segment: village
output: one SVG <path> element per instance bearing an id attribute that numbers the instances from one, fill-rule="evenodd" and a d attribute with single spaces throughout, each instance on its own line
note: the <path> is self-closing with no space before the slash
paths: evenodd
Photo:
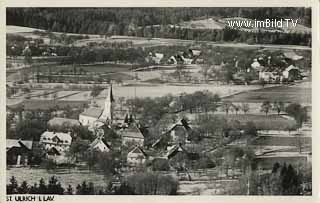
<path id="1" fill-rule="evenodd" d="M 171 195 L 272 195 L 283 194 L 310 195 L 312 190 L 311 175 L 312 160 L 311 115 L 311 47 L 297 45 L 292 47 L 284 45 L 275 46 L 231 47 L 203 41 L 162 38 L 124 36 L 68 34 L 7 25 L 7 78 L 6 85 L 7 93 L 6 118 L 7 193 L 17 194 L 21 191 L 38 193 L 45 180 L 59 188 L 51 194 L 94 194 L 113 195 L 136 194 Z M 284 186 L 280 182 L 285 179 L 293 182 Z"/>

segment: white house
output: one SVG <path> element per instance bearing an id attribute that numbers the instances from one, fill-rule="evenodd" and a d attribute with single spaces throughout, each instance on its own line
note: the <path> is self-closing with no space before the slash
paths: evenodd
<path id="1" fill-rule="evenodd" d="M 82 125 L 87 126 L 92 129 L 100 126 L 106 123 L 112 124 L 113 119 L 114 99 L 112 91 L 112 86 L 109 87 L 107 97 L 104 104 L 104 108 L 92 107 L 89 108 L 79 115 L 79 120 Z"/>
<path id="2" fill-rule="evenodd" d="M 70 133 L 65 133 L 57 132 L 59 133 L 54 132 L 46 131 L 41 135 L 40 139 L 39 144 L 43 145 L 45 150 L 47 150 L 53 147 L 55 147 L 59 152 L 63 152 L 69 149 L 70 146 L 72 141 L 72 137 L 71 137 Z"/>
<path id="3" fill-rule="evenodd" d="M 70 134 L 68 133 L 58 133 L 47 131 L 41 135 L 39 143 L 42 146 L 46 153 L 48 159 L 52 159 L 53 160 L 57 163 L 65 163 L 68 161 L 66 156 L 65 155 L 66 153 L 69 149 L 72 142 L 72 138 Z"/>
<path id="4" fill-rule="evenodd" d="M 255 69 L 259 68 L 261 66 L 259 62 L 258 63 L 257 59 L 254 59 L 254 61 L 251 65 L 252 68 Z"/>
<path id="5" fill-rule="evenodd" d="M 127 158 L 127 163 L 132 166 L 141 165 L 139 164 L 144 164 L 147 158 L 147 155 L 140 146 L 136 146 L 133 150 L 128 153 Z"/>

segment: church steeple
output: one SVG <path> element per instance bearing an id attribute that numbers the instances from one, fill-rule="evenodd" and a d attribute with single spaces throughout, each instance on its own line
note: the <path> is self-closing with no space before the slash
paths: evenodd
<path id="1" fill-rule="evenodd" d="M 112 123 L 113 117 L 113 107 L 114 99 L 113 94 L 112 85 L 110 82 L 110 86 L 108 90 L 107 97 L 105 101 L 104 108 L 102 113 L 99 118 L 99 120 L 101 120 L 105 122 Z"/>

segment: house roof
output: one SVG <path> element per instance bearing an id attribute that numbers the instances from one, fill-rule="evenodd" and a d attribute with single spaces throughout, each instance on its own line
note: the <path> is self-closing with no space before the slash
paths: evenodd
<path id="1" fill-rule="evenodd" d="M 80 114 L 81 115 L 91 117 L 96 118 L 98 119 L 102 113 L 103 111 L 103 109 L 96 107 L 90 107 Z"/>
<path id="2" fill-rule="evenodd" d="M 295 53 L 296 52 L 290 51 L 289 52 L 285 52 L 282 54 L 286 57 L 284 58 L 288 58 L 294 60 L 299 60 L 303 58 L 303 56 L 300 56 Z"/>
<path id="3" fill-rule="evenodd" d="M 168 151 L 166 155 L 168 158 L 172 156 L 174 153 L 179 151 L 183 152 L 188 153 L 186 149 L 179 144 L 180 145 L 176 145 L 174 146 L 170 149 Z"/>
<path id="4" fill-rule="evenodd" d="M 93 142 L 89 144 L 89 150 L 90 150 L 94 149 L 96 145 L 100 143 L 104 144 L 107 148 L 110 148 L 109 144 L 105 141 L 104 140 L 104 139 L 99 137 L 97 138 L 93 141 Z"/>
<path id="5" fill-rule="evenodd" d="M 135 125 L 130 125 L 130 126 L 122 131 L 122 136 L 125 137 L 137 138 L 144 139 L 144 137 L 139 128 Z"/>
<path id="6" fill-rule="evenodd" d="M 42 142 L 49 139 L 51 140 L 55 137 L 56 137 L 60 140 L 65 142 L 66 140 L 68 144 L 71 144 L 72 138 L 70 134 L 66 133 L 59 133 L 61 132 L 57 133 L 48 131 L 46 131 L 41 135 L 40 140 L 40 142 Z"/>
<path id="7" fill-rule="evenodd" d="M 62 126 L 62 125 L 75 126 L 79 126 L 80 124 L 80 122 L 78 120 L 66 118 L 56 117 L 52 118 L 52 119 L 48 121 L 48 125 L 53 126 L 57 125 Z"/>
<path id="8" fill-rule="evenodd" d="M 201 52 L 200 50 L 190 49 L 191 52 L 193 56 L 198 56 L 202 53 Z"/>
<path id="9" fill-rule="evenodd" d="M 47 154 L 51 155 L 58 154 L 56 155 L 61 155 L 59 151 L 54 147 L 51 147 L 47 152 Z"/>
<path id="10" fill-rule="evenodd" d="M 295 70 L 299 70 L 299 68 L 295 67 L 297 66 L 291 65 L 284 70 L 286 71 Z"/>
<path id="11" fill-rule="evenodd" d="M 10 139 L 6 139 L 6 149 L 9 150 L 10 148 L 17 147 L 25 147 L 30 150 L 32 149 L 32 147 L 33 141 L 26 140 Z"/>
<path id="12" fill-rule="evenodd" d="M 144 154 L 142 155 L 146 157 L 147 155 L 141 147 L 137 146 L 135 148 L 128 153 L 128 155 L 131 154 Z"/>

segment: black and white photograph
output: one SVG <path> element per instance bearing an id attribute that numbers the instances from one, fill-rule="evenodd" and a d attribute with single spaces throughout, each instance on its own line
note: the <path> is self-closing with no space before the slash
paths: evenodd
<path id="1" fill-rule="evenodd" d="M 6 163 L 5 176 L 7 200 L 16 195 L 107 195 L 215 196 L 227 195 L 254 196 L 312 196 L 312 65 L 312 41 L 312 7 L 237 7 L 191 7 L 78 7 L 75 3 L 73 7 L 5 7 L 5 24 L 6 67 L 5 82 L 6 136 Z"/>

